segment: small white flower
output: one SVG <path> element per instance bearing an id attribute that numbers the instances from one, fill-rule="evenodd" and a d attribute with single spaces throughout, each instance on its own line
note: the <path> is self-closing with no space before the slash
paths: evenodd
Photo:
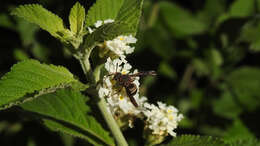
<path id="1" fill-rule="evenodd" d="M 109 94 L 109 90 L 105 88 L 103 88 L 101 87 L 98 92 L 99 96 L 100 97 L 104 97 L 108 95 Z"/>
<path id="2" fill-rule="evenodd" d="M 104 24 L 111 23 L 115 22 L 114 21 L 113 19 L 107 19 L 103 21 L 102 20 L 98 20 L 96 23 L 95 21 L 94 25 L 97 29 L 98 28 Z"/>
<path id="3" fill-rule="evenodd" d="M 103 21 L 99 20 L 95 23 L 94 22 L 94 26 L 97 28 L 100 27 L 103 23 Z"/>
<path id="4" fill-rule="evenodd" d="M 136 43 L 137 41 L 137 39 L 131 35 L 127 36 L 120 36 L 120 39 L 126 43 L 129 44 Z"/>
<path id="5" fill-rule="evenodd" d="M 104 19 L 104 24 L 111 23 L 115 22 L 114 21 L 113 19 L 106 19 L 105 21 Z"/>
<path id="6" fill-rule="evenodd" d="M 90 34 L 94 32 L 94 30 L 89 27 L 87 27 L 88 30 Z"/>
<path id="7" fill-rule="evenodd" d="M 165 106 L 167 105 L 161 102 L 157 102 L 157 103 L 159 107 L 156 106 L 152 104 L 146 103 L 144 105 L 145 109 L 146 108 L 143 112 L 144 114 L 147 118 L 147 127 L 153 131 L 153 134 L 160 135 L 165 135 L 169 134 L 172 136 L 176 136 L 176 134 L 173 130 L 177 128 L 178 123 L 183 117 L 183 115 L 182 114 L 178 114 L 178 110 L 175 107 L 171 106 Z"/>
<path id="8" fill-rule="evenodd" d="M 119 36 L 112 40 L 106 41 L 105 44 L 108 49 L 112 51 L 119 56 L 123 56 L 124 54 L 128 54 L 133 53 L 133 52 L 135 48 L 128 45 L 131 44 L 136 43 L 137 39 L 135 38 L 131 35 L 128 36 Z"/>
<path id="9" fill-rule="evenodd" d="M 124 60 L 124 63 L 121 58 L 119 59 L 120 58 L 115 59 L 112 61 L 110 57 L 107 60 L 106 64 L 105 62 L 105 68 L 109 73 L 110 74 L 116 73 L 117 72 L 121 72 L 122 74 L 126 74 L 130 72 L 130 70 L 132 67 L 129 63 L 125 62 L 127 60 Z M 125 65 L 122 65 L 123 64 Z"/>

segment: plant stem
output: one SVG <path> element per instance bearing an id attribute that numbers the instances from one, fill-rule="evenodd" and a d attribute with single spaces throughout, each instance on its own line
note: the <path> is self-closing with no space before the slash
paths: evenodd
<path id="1" fill-rule="evenodd" d="M 117 145 L 120 146 L 128 146 L 127 142 L 124 137 L 120 129 L 112 115 L 107 109 L 107 104 L 106 106 L 105 99 L 103 98 L 101 98 L 98 103 L 98 106 L 101 111 L 102 114 L 105 119 L 105 120 L 113 135 L 117 142 Z"/>
<path id="2" fill-rule="evenodd" d="M 87 79 L 90 84 L 95 84 L 95 80 L 91 67 L 91 65 L 88 58 L 89 58 L 89 55 L 87 55 L 79 59 L 80 63 L 84 73 L 85 74 Z"/>
<path id="3" fill-rule="evenodd" d="M 108 111 L 106 103 L 104 98 L 100 98 L 100 99 L 97 104 L 98 104 L 98 108 L 99 108 L 110 130 L 116 141 L 118 146 L 128 146 L 127 142 L 124 137 L 117 123 L 111 113 Z M 88 79 L 88 80 L 92 81 L 95 80 L 95 79 L 92 72 L 88 58 L 85 58 L 84 56 L 83 61 L 81 58 L 80 61 L 81 65 L 84 72 Z M 94 92 L 94 96 L 98 98 L 97 90 L 95 94 Z"/>

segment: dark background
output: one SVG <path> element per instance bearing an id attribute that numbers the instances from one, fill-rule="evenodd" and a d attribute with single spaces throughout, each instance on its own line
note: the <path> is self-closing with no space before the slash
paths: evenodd
<path id="1" fill-rule="evenodd" d="M 160 101 L 176 106 L 185 117 L 176 131 L 178 135 L 185 134 L 196 134 L 223 137 L 226 141 L 231 142 L 239 139 L 260 138 L 259 114 L 260 86 L 260 23 L 259 18 L 260 0 L 195 0 L 156 1 L 145 0 L 143 13 L 140 24 L 140 28 L 137 36 L 138 40 L 135 53 L 128 56 L 129 62 L 136 68 L 140 70 L 155 70 L 159 73 L 157 77 L 150 77 L 142 79 L 141 93 L 148 97 L 149 101 L 153 103 Z M 84 76 L 78 62 L 64 51 L 61 43 L 46 32 L 36 26 L 25 21 L 9 15 L 12 8 L 22 4 L 38 3 L 61 17 L 67 27 L 69 11 L 75 2 L 71 0 L 63 1 L 59 0 L 53 1 L 49 0 L 29 1 L 0 0 L 0 76 L 8 72 L 11 66 L 17 62 L 29 58 L 37 59 L 42 62 L 65 66 L 84 82 Z M 0 112 L 0 145 L 7 146 L 11 145 L 28 146 L 64 145 L 69 146 L 73 143 L 77 145 L 84 145 L 84 141 L 61 134 L 51 132 L 42 125 L 40 120 L 32 118 L 18 108 L 12 108 Z M 136 121 L 136 128 L 127 130 L 123 133 L 132 145 L 143 145 L 141 121 Z M 80 1 L 87 10 L 95 1 Z M 169 136 L 166 141 L 172 140 Z"/>

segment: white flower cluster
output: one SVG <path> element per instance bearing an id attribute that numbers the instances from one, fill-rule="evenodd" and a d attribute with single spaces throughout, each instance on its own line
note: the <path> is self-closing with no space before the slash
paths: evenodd
<path id="1" fill-rule="evenodd" d="M 135 48 L 130 46 L 129 45 L 129 44 L 136 43 L 137 39 L 131 35 L 127 36 L 119 36 L 112 40 L 107 41 L 105 42 L 105 46 L 110 50 L 112 51 L 119 56 L 124 58 L 124 54 L 129 54 L 133 53 Z"/>
<path id="2" fill-rule="evenodd" d="M 183 117 L 183 115 L 182 114 L 178 114 L 178 110 L 175 107 L 171 106 L 165 106 L 167 105 L 161 102 L 157 102 L 158 106 L 152 105 L 154 104 L 145 103 L 144 106 L 146 110 L 143 111 L 144 115 L 148 118 L 146 120 L 148 124 L 148 126 L 147 127 L 153 131 L 153 134 L 160 135 L 167 135 L 168 132 L 170 135 L 175 137 L 176 135 L 176 134 L 173 130 L 177 128 L 178 123 Z"/>
<path id="3" fill-rule="evenodd" d="M 133 52 L 135 48 L 130 46 L 129 44 L 132 44 L 137 42 L 137 39 L 131 35 L 127 36 L 121 35 L 111 40 L 105 41 L 103 45 L 104 45 L 104 47 L 110 50 L 121 58 L 125 58 L 125 54 L 129 54 L 133 53 Z M 113 19 L 108 19 L 103 21 L 99 20 L 94 24 L 95 28 L 91 29 L 93 28 L 88 27 L 89 34 L 94 32 L 96 28 L 98 28 L 104 24 L 111 23 L 115 22 L 114 21 Z"/>
<path id="4" fill-rule="evenodd" d="M 109 73 L 109 75 L 103 78 L 103 82 L 99 89 L 99 96 L 102 98 L 106 98 L 107 103 L 109 111 L 116 117 L 129 116 L 133 116 L 145 119 L 147 124 L 146 126 L 151 130 L 153 134 L 158 135 L 168 135 L 168 132 L 172 136 L 176 136 L 176 134 L 173 130 L 177 128 L 178 122 L 184 117 L 180 114 L 178 114 L 178 110 L 172 106 L 168 106 L 158 101 L 158 106 L 148 103 L 146 97 L 139 97 L 139 85 L 140 85 L 138 76 L 133 81 L 137 88 L 137 94 L 133 96 L 136 101 L 139 107 L 135 107 L 127 95 L 125 90 L 121 87 L 116 85 L 117 83 L 113 78 L 113 74 L 118 72 L 122 74 L 133 74 L 129 71 L 132 67 L 126 60 L 118 59 L 111 60 L 111 58 L 108 58 L 105 64 L 105 68 Z M 133 121 L 130 121 L 132 118 L 129 119 L 129 126 L 132 127 Z M 133 72 L 134 74 L 137 70 Z"/>
<path id="5" fill-rule="evenodd" d="M 124 123 L 128 123 L 129 127 L 132 127 L 133 121 L 136 118 L 140 118 L 145 120 L 145 127 L 155 135 L 164 136 L 168 135 L 175 136 L 176 134 L 173 130 L 177 128 L 178 122 L 184 117 L 180 114 L 178 114 L 178 110 L 172 106 L 168 106 L 158 101 L 158 106 L 148 103 L 146 97 L 139 97 L 139 77 L 133 77 L 134 81 L 132 83 L 136 85 L 137 91 L 133 97 L 138 105 L 138 107 L 134 106 L 127 94 L 126 89 L 121 85 L 114 78 L 115 73 L 121 73 L 122 75 L 129 74 L 129 75 L 137 73 L 138 71 L 131 72 L 132 66 L 127 62 L 125 55 L 133 52 L 135 48 L 128 45 L 131 44 L 136 43 L 137 39 L 132 36 L 133 35 L 125 36 L 121 35 L 112 40 L 106 41 L 101 46 L 114 53 L 112 54 L 116 54 L 117 58 L 112 60 L 109 56 L 105 64 L 105 69 L 108 71 L 108 75 L 103 77 L 103 82 L 100 84 L 98 93 L 100 98 L 105 98 L 107 102 L 108 110 L 112 113 L 114 117 L 122 123 L 122 118 Z M 97 28 L 104 24 L 114 22 L 114 20 L 109 19 L 104 21 L 97 21 L 94 26 Z M 127 122 L 124 121 L 127 120 Z"/>
<path id="6" fill-rule="evenodd" d="M 130 114 L 131 115 L 136 115 L 140 114 L 140 110 L 141 106 L 138 107 L 140 108 L 137 108 L 132 104 L 127 95 L 125 89 L 119 86 L 116 86 L 116 82 L 113 80 L 113 76 L 105 76 L 103 79 L 103 83 L 99 90 L 99 95 L 101 98 L 108 97 L 107 100 L 108 107 L 112 114 L 117 114 L 122 111 L 124 115 Z M 111 74 L 118 72 L 122 73 L 123 74 L 127 74 L 131 71 L 129 70 L 133 67 L 131 65 L 127 63 L 123 63 L 123 61 L 119 59 L 116 59 L 112 61 L 109 57 L 106 63 L 105 62 L 105 67 L 107 71 Z M 133 97 L 136 101 L 138 105 L 141 105 L 146 101 L 146 98 L 139 98 L 139 94 L 138 91 Z M 137 87 L 137 91 L 139 90 L 139 82 L 137 77 L 133 82 L 136 86 Z"/>

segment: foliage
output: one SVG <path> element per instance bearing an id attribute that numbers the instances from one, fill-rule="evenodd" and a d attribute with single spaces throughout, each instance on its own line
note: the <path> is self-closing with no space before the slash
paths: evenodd
<path id="1" fill-rule="evenodd" d="M 87 98 L 83 96 L 80 92 L 72 90 L 66 90 L 62 89 L 54 93 L 47 94 L 40 97 L 30 102 L 24 103 L 21 107 L 28 111 L 36 113 L 43 116 L 44 124 L 48 127 L 55 131 L 60 131 L 68 134 L 74 136 L 86 139 L 87 140 L 94 145 L 100 145 L 102 144 L 113 145 L 113 139 L 109 138 L 109 133 L 104 130 L 94 118 L 90 115 L 85 114 L 90 112 L 90 107 L 86 106 L 85 102 Z"/>
<path id="2" fill-rule="evenodd" d="M 191 146 L 195 145 L 206 146 L 226 146 L 226 144 L 224 144 L 224 143 L 221 139 L 215 138 L 204 136 L 187 135 L 182 135 L 171 141 L 168 145 L 181 146 Z"/>
<path id="3" fill-rule="evenodd" d="M 72 1 L 64 2 L 45 0 L 35 4 L 24 4 L 19 6 L 11 2 L 2 3 L 0 15 L 0 45 L 0 73 L 1 77 L 0 84 L 0 110 L 0 136 L 10 140 L 8 144 L 0 140 L 0 145 L 11 145 L 24 131 L 29 130 L 27 121 L 39 121 L 53 131 L 62 132 L 63 136 L 58 135 L 57 141 L 54 145 L 61 145 L 58 141 L 63 141 L 69 145 L 81 145 L 77 138 L 83 139 L 87 144 L 100 145 L 115 145 L 114 137 L 108 133 L 108 129 L 101 114 L 96 108 L 97 99 L 92 92 L 93 86 L 86 77 L 73 56 L 77 59 L 85 58 L 84 53 L 91 55 L 90 62 L 94 71 L 90 75 L 99 74 L 95 81 L 99 81 L 104 72 L 104 58 L 98 54 L 105 49 L 97 45 L 107 40 L 111 40 L 120 35 L 136 35 L 138 39 L 136 53 L 127 57 L 134 66 L 140 70 L 156 70 L 158 76 L 143 78 L 141 82 L 140 93 L 148 96 L 151 102 L 163 101 L 174 105 L 185 115 L 177 131 L 177 138 L 167 139 L 162 145 L 178 145 L 182 146 L 197 145 L 216 145 L 252 146 L 259 145 L 259 120 L 258 115 L 260 107 L 259 96 L 260 80 L 259 76 L 260 24 L 258 16 L 260 9 L 260 0 L 237 0 L 233 1 L 217 0 L 194 1 L 184 2 L 180 0 L 175 1 L 129 0 L 97 0 L 92 5 L 90 1 L 84 3 Z M 144 126 L 136 122 L 135 128 L 124 131 L 128 142 L 137 145 L 144 145 L 140 130 Z M 36 138 L 32 135 L 23 135 L 23 140 L 20 145 L 39 145 L 42 138 Z M 36 122 L 30 122 L 29 126 L 34 126 L 49 139 L 54 136 L 44 132 Z M 108 23 L 96 28 L 95 23 L 99 20 L 103 20 L 114 19 L 114 23 Z M 89 32 L 88 28 L 95 29 L 93 33 Z M 75 141 L 71 143 L 71 136 Z M 51 141 L 47 145 L 52 145 Z M 186 135 L 191 133 L 195 135 Z"/>
<path id="4" fill-rule="evenodd" d="M 21 102 L 32 98 L 48 93 L 54 92 L 59 89 L 68 87 L 73 86 L 80 89 L 80 87 L 84 89 L 84 85 L 74 79 L 73 75 L 65 68 L 52 65 L 49 66 L 44 64 L 40 64 L 38 61 L 32 60 L 28 60 L 19 63 L 13 66 L 10 72 L 5 75 L 1 78 L 0 85 L 0 94 L 1 100 L 0 105 L 6 108 L 20 103 L 17 101 Z"/>
<path id="5" fill-rule="evenodd" d="M 49 33 L 55 37 L 60 38 L 62 38 L 68 30 L 65 29 L 63 24 L 63 20 L 61 18 L 54 14 L 50 12 L 44 8 L 40 5 L 36 4 L 31 4 L 27 5 L 24 5 L 19 7 L 12 11 L 12 15 L 16 15 L 20 17 L 22 17 L 27 20 L 38 25 L 43 29 L 49 32 Z"/>

